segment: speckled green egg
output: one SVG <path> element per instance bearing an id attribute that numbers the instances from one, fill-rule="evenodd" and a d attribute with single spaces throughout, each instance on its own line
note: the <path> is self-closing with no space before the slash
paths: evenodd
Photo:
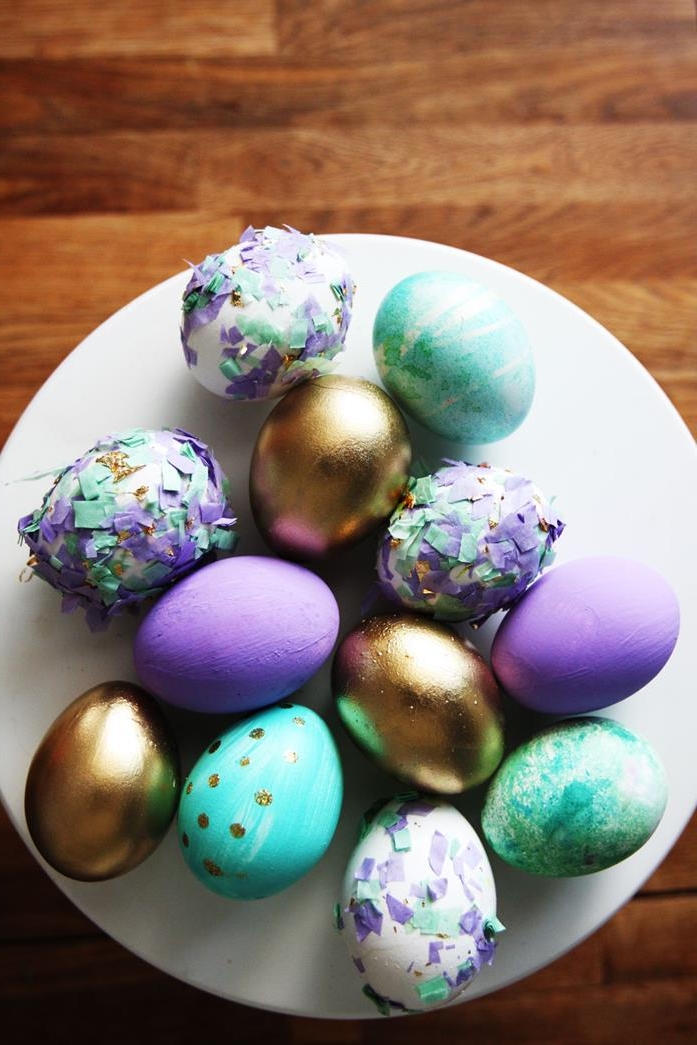
<path id="1" fill-rule="evenodd" d="M 515 311 L 495 290 L 457 272 L 430 270 L 416 273 L 397 283 L 381 301 L 373 326 L 373 350 L 378 371 L 387 391 L 395 398 L 403 410 L 433 432 L 454 440 L 477 444 L 495 442 L 511 434 L 527 416 L 534 398 L 535 368 L 531 344 L 526 329 Z"/>
<path id="2" fill-rule="evenodd" d="M 318 862 L 330 844 L 338 822 L 343 794 L 341 762 L 331 733 L 321 716 L 308 708 L 285 702 L 242 720 L 220 735 L 198 759 L 183 784 L 178 813 L 178 832 L 182 855 L 192 872 L 207 888 L 230 899 L 251 900 L 276 894 L 300 879 Z"/>
<path id="3" fill-rule="evenodd" d="M 617 864 L 641 848 L 654 832 L 664 814 L 668 793 L 667 776 L 662 762 L 647 740 L 612 720 L 595 717 L 566 719 L 540 732 L 508 755 L 491 781 L 482 810 L 482 830 L 489 845 L 505 862 L 530 873 L 559 877 L 586 875 Z"/>

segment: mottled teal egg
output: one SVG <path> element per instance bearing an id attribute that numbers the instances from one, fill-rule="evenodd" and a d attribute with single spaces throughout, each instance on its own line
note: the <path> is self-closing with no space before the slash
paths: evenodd
<path id="1" fill-rule="evenodd" d="M 455 440 L 476 444 L 495 442 L 512 433 L 527 416 L 534 396 L 535 370 L 531 345 L 523 323 L 507 302 L 492 289 L 453 271 L 426 271 L 411 275 L 394 286 L 381 302 L 373 326 L 373 348 L 378 371 L 387 390 L 405 411 L 431 431 Z"/>
<path id="2" fill-rule="evenodd" d="M 491 848 L 507 863 L 531 873 L 557 877 L 586 875 L 614 865 L 637 851 L 652 836 L 664 813 L 669 789 L 664 765 L 647 740 L 613 720 L 589 717 L 563 720 L 537 734 L 507 756 L 489 786 L 482 812 L 482 831 Z"/>
<path id="3" fill-rule="evenodd" d="M 189 868 L 206 887 L 229 898 L 247 900 L 270 896 L 290 886 L 314 866 L 328 848 L 337 826 L 343 797 L 343 779 L 339 756 L 331 733 L 322 718 L 308 707 L 283 703 L 242 720 L 220 735 L 200 756 L 184 783 L 179 805 L 178 828 L 181 851 Z"/>

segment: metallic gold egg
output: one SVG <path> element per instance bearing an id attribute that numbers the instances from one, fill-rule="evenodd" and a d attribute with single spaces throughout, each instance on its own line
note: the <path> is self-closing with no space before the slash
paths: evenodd
<path id="1" fill-rule="evenodd" d="M 161 842 L 176 812 L 180 785 L 179 762 L 176 744 L 157 702 L 144 690 L 130 682 L 110 681 L 94 687 L 75 699 L 53 722 L 36 751 L 29 769 L 25 790 L 25 814 L 30 835 L 39 852 L 52 867 L 68 877 L 83 881 L 99 881 L 115 877 L 139 865 Z"/>
<path id="2" fill-rule="evenodd" d="M 400 613 L 369 617 L 342 639 L 332 663 L 332 689 L 340 718 L 356 745 L 384 770 L 403 782 L 424 790 L 445 794 L 457 794 L 483 782 L 491 776 L 502 759 L 504 748 L 503 713 L 499 688 L 487 663 L 475 648 L 448 626 L 414 614 Z"/>
<path id="3" fill-rule="evenodd" d="M 250 463 L 250 496 L 252 511 L 260 532 L 271 548 L 283 556 L 303 561 L 323 559 L 367 536 L 391 515 L 403 491 L 411 462 L 411 447 L 407 426 L 396 404 L 376 385 L 363 379 L 330 374 L 302 384 L 290 391 L 272 410 L 260 430 Z"/>

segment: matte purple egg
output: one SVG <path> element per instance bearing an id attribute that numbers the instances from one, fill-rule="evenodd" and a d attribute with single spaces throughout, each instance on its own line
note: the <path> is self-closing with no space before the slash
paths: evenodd
<path id="1" fill-rule="evenodd" d="M 167 702 L 191 710 L 220 713 L 245 711 L 271 704 L 294 693 L 315 674 L 332 650 L 338 633 L 339 611 L 333 593 L 321 578 L 307 568 L 282 560 L 257 556 L 238 556 L 213 562 L 178 583 L 159 599 L 140 625 L 134 644 L 134 663 L 142 685 Z"/>
<path id="2" fill-rule="evenodd" d="M 677 598 L 666 579 L 650 566 L 629 558 L 601 556 L 578 559 L 552 569 L 533 584 L 507 614 L 493 639 L 490 663 L 501 686 L 511 697 L 529 708 L 546 713 L 577 714 L 610 706 L 640 690 L 662 670 L 673 652 L 679 632 L 680 614 Z"/>

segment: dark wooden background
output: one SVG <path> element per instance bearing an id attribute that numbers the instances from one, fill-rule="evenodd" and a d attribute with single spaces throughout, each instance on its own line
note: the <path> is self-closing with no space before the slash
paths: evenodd
<path id="1" fill-rule="evenodd" d="M 0 208 L 2 216 L 0 444 L 53 367 L 95 326 L 134 295 L 236 239 L 244 225 L 287 222 L 307 232 L 353 231 L 401 234 L 446 242 L 497 259 L 545 282 L 587 310 L 619 337 L 661 384 L 692 430 L 697 434 L 697 41 L 692 0 L 238 0 L 229 4 L 175 4 L 164 0 L 0 0 Z M 34 863 L 3 814 L 0 823 L 0 1039 L 12 1043 L 271 1041 L 302 1043 L 422 1042 L 446 1035 L 459 1041 L 600 1043 L 697 1041 L 697 823 L 695 819 L 651 881 L 605 927 L 563 959 L 514 987 L 454 1009 L 404 1021 L 329 1022 L 269 1014 L 220 1000 L 168 978 L 114 944 L 74 909 Z"/>

